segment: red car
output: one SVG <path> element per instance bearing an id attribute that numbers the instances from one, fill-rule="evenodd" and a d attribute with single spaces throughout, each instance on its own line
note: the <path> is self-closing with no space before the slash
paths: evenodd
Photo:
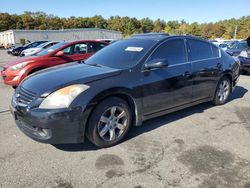
<path id="1" fill-rule="evenodd" d="M 76 61 L 84 60 L 88 58 L 96 52 L 104 47 L 108 45 L 108 43 L 98 41 L 84 40 L 85 41 L 65 42 L 61 42 L 56 44 L 51 47 L 36 54 L 32 56 L 28 57 L 19 58 L 14 61 L 9 62 L 3 65 L 3 69 L 1 73 L 5 84 L 10 85 L 14 87 L 18 86 L 23 79 L 29 75 L 39 70 L 58 65 Z"/>

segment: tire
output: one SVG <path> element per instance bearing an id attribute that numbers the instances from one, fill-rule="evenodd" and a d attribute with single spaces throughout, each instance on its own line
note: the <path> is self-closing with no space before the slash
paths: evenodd
<path id="1" fill-rule="evenodd" d="M 226 103 L 229 97 L 231 92 L 232 84 L 230 80 L 227 76 L 223 76 L 225 77 L 222 77 L 218 83 L 218 85 L 217 85 L 213 101 L 214 106 L 215 105 L 222 105 Z"/>
<path id="2" fill-rule="evenodd" d="M 86 135 L 89 140 L 94 144 L 100 147 L 110 147 L 115 145 L 121 142 L 128 132 L 132 122 L 132 113 L 130 108 L 127 102 L 120 98 L 116 97 L 111 97 L 104 100 L 99 104 L 97 106 L 90 115 L 89 120 L 87 126 Z"/>

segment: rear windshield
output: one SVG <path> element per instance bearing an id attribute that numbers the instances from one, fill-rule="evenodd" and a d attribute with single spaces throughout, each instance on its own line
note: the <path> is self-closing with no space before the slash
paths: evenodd
<path id="1" fill-rule="evenodd" d="M 63 46 L 67 44 L 67 42 L 62 42 L 58 43 L 52 46 L 51 47 L 44 50 L 34 55 L 37 56 L 41 56 L 46 55 L 50 53 Z"/>

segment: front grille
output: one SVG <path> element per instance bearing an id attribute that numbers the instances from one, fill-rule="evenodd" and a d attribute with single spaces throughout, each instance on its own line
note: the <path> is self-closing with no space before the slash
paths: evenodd
<path id="1" fill-rule="evenodd" d="M 21 104 L 27 105 L 31 103 L 29 102 L 32 102 L 36 97 L 36 93 L 30 91 L 22 87 L 20 87 L 16 93 L 16 101 Z"/>

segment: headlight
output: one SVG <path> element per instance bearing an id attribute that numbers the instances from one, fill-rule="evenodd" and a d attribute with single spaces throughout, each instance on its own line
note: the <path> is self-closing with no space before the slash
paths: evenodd
<path id="1" fill-rule="evenodd" d="M 248 57 L 247 51 L 242 51 L 239 56 L 244 57 Z"/>
<path id="2" fill-rule="evenodd" d="M 54 92 L 45 98 L 43 102 L 40 104 L 39 108 L 44 109 L 54 109 L 63 108 L 67 108 L 78 95 L 89 88 L 89 86 L 88 85 L 84 85 L 76 84 L 78 85 L 73 85 L 65 87 Z"/>
<path id="3" fill-rule="evenodd" d="M 34 62 L 32 59 L 31 61 L 27 61 L 22 63 L 20 63 L 16 65 L 11 66 L 10 69 L 10 70 L 14 71 L 19 70 L 26 66 L 28 64 Z"/>

